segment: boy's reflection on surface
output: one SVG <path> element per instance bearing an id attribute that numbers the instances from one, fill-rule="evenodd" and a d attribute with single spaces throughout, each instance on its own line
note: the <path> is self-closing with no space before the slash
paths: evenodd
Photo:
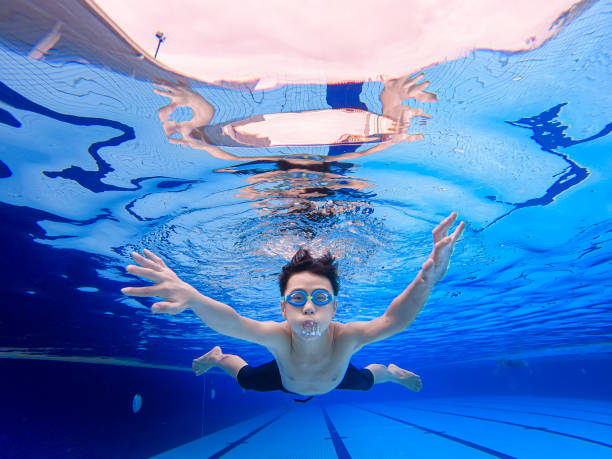
<path id="1" fill-rule="evenodd" d="M 327 86 L 326 102 L 332 109 L 271 113 L 217 123 L 212 122 L 215 110 L 211 103 L 189 87 L 158 83 L 155 92 L 169 98 L 170 102 L 157 111 L 168 139 L 172 143 L 203 150 L 215 158 L 231 161 L 249 161 L 240 165 L 216 170 L 220 172 L 251 174 L 247 179 L 248 185 L 235 195 L 250 200 L 259 212 L 267 214 L 310 214 L 314 217 L 346 212 L 367 205 L 365 201 L 373 194 L 361 191 L 376 186 L 367 180 L 348 177 L 343 173 L 354 165 L 341 162 L 380 152 L 393 145 L 423 139 L 423 134 L 406 134 L 414 117 L 429 118 L 423 111 L 403 104 L 404 99 L 413 98 L 421 102 L 433 102 L 437 100 L 435 94 L 425 91 L 430 82 L 419 82 L 421 75 L 384 80 L 379 98 L 382 105 L 381 114 L 371 112 L 359 98 L 363 84 L 355 83 Z M 328 155 L 260 155 L 239 156 L 227 150 L 232 147 L 262 148 L 280 146 L 302 147 L 328 145 Z M 179 107 L 189 107 L 193 117 L 187 121 L 170 121 L 171 114 Z M 255 166 L 264 164 L 271 165 L 274 169 L 261 172 L 257 167 L 245 171 L 242 166 Z M 370 148 L 356 151 L 365 144 L 372 144 Z"/>

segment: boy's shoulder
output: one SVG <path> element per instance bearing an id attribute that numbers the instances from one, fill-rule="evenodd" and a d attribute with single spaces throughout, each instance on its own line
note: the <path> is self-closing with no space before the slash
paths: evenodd
<path id="1" fill-rule="evenodd" d="M 337 343 L 340 342 L 357 345 L 360 332 L 360 326 L 358 325 L 360 322 L 355 321 L 343 323 L 332 321 L 330 326 L 333 326 L 334 339 L 335 339 Z"/>
<path id="2" fill-rule="evenodd" d="M 355 348 L 355 352 L 368 344 L 385 339 L 400 331 L 394 323 L 381 316 L 372 320 L 366 321 L 354 321 L 343 324 L 337 323 L 336 330 L 336 339 L 348 344 Z"/>

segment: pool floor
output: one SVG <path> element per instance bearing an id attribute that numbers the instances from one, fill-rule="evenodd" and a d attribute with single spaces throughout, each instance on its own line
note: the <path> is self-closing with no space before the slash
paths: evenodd
<path id="1" fill-rule="evenodd" d="M 452 458 L 494 457 L 541 458 L 545 457 L 566 458 L 612 458 L 612 402 L 591 400 L 531 397 L 468 397 L 462 398 L 432 399 L 419 402 L 388 402 L 379 404 L 327 405 L 311 403 L 299 404 L 286 411 L 270 412 L 206 436 L 157 456 L 163 458 L 207 457 L 242 458 L 351 458 L 435 457 Z"/>

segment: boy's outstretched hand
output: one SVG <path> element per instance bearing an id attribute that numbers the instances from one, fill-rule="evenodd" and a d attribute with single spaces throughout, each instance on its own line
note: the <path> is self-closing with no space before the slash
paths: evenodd
<path id="1" fill-rule="evenodd" d="M 187 283 L 181 280 L 165 263 L 162 259 L 149 250 L 145 249 L 143 256 L 136 252 L 131 253 L 133 260 L 141 266 L 129 265 L 125 269 L 130 273 L 154 282 L 154 285 L 143 287 L 127 287 L 120 290 L 125 294 L 130 296 L 151 297 L 161 297 L 165 300 L 152 305 L 152 312 L 156 313 L 160 312 L 167 313 L 174 315 L 183 311 L 189 306 L 189 302 L 198 294 L 197 290 Z"/>
<path id="2" fill-rule="evenodd" d="M 447 236 L 448 231 L 457 219 L 457 215 L 454 211 L 451 215 L 444 220 L 433 230 L 434 248 L 427 261 L 422 265 L 421 276 L 424 281 L 433 285 L 443 278 L 447 270 L 453 250 L 455 244 L 463 232 L 465 226 L 465 222 L 461 222 L 450 236 Z"/>

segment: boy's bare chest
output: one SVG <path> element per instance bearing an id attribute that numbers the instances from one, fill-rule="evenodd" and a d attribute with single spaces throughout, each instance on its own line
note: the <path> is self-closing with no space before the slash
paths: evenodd
<path id="1" fill-rule="evenodd" d="M 280 370 L 283 385 L 287 390 L 305 395 L 313 395 L 325 393 L 334 389 L 342 380 L 346 372 L 352 353 L 341 343 L 337 343 L 330 352 L 324 355 L 301 358 L 288 351 L 279 353 L 275 356 Z"/>

